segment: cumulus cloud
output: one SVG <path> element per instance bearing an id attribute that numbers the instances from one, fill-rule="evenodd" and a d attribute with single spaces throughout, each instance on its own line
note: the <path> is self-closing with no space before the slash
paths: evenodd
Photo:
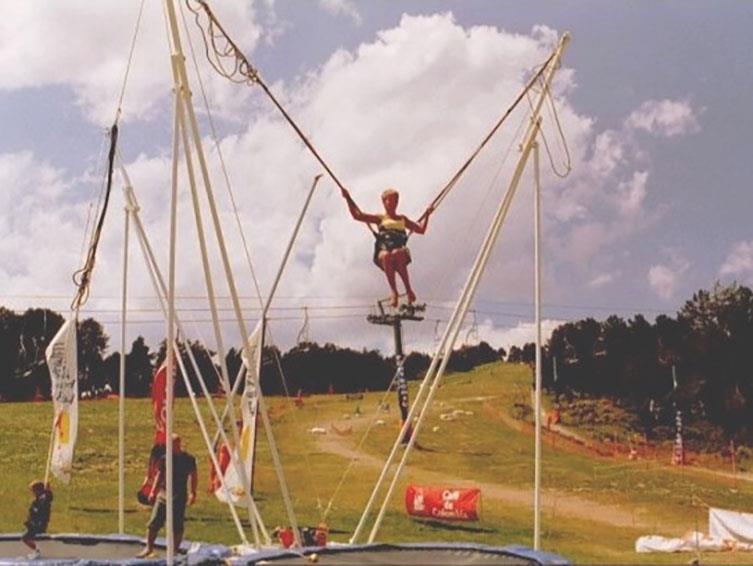
<path id="1" fill-rule="evenodd" d="M 319 5 L 328 12 L 335 15 L 342 15 L 350 18 L 359 27 L 362 23 L 362 18 L 354 3 L 350 0 L 319 0 Z"/>
<path id="2" fill-rule="evenodd" d="M 488 26 L 462 27 L 448 14 L 406 17 L 353 50 L 333 53 L 326 63 L 291 82 L 273 87 L 365 211 L 378 212 L 380 192 L 389 185 L 401 190 L 400 211 L 415 219 L 480 140 L 505 106 L 516 96 L 530 70 L 548 57 L 555 31 L 540 25 L 530 34 L 513 34 Z M 553 297 L 571 295 L 561 279 L 583 286 L 599 279 L 592 274 L 611 271 L 597 261 L 613 246 L 645 226 L 650 164 L 641 161 L 640 143 L 623 130 L 597 131 L 594 118 L 576 113 L 567 98 L 575 87 L 575 75 L 566 60 L 556 80 L 556 104 L 575 170 L 564 182 L 546 168 L 542 170 L 546 253 L 545 288 Z M 311 319 L 311 338 L 358 345 L 376 345 L 391 350 L 391 336 L 364 322 L 367 306 L 387 293 L 383 274 L 371 265 L 372 236 L 364 227 L 354 223 L 333 183 L 324 179 L 317 190 L 275 305 L 287 308 L 332 304 L 344 309 L 333 319 Z M 268 290 L 306 191 L 320 168 L 270 105 L 241 108 L 239 127 L 220 142 L 262 289 Z M 516 112 L 433 217 L 428 235 L 411 237 L 414 260 L 410 272 L 420 299 L 429 302 L 456 297 L 508 180 L 516 157 L 516 127 L 527 119 L 523 111 Z M 478 299 L 529 299 L 533 283 L 531 175 L 526 173 L 478 293 Z M 167 235 L 171 140 L 167 134 L 161 148 L 129 159 L 127 165 L 140 199 L 147 228 L 155 242 L 165 243 Z M 85 215 L 84 198 L 73 199 L 61 188 L 75 184 L 65 171 L 47 171 L 43 180 L 29 177 L 49 191 L 25 190 L 24 173 L 15 172 L 13 194 L 28 194 L 30 202 L 9 198 L 1 218 L 23 217 L 44 198 L 46 210 L 70 231 L 81 233 Z M 4 289 L 69 289 L 69 274 L 78 264 L 78 238 L 66 233 L 56 244 L 76 248 L 70 257 L 58 252 L 43 268 L 33 268 L 28 258 L 0 268 Z M 119 292 L 120 220 L 113 211 L 102 241 L 91 308 L 111 308 Z M 178 288 L 184 296 L 203 292 L 203 276 L 183 170 L 182 174 Z M 253 287 L 215 150 L 206 144 L 224 227 L 241 294 L 253 296 Z M 126 112 L 169 112 L 169 103 L 151 75 L 169 75 L 169 70 L 145 63 L 143 54 L 134 61 L 133 79 L 140 86 L 128 91 Z M 71 86 L 94 115 L 116 96 L 117 72 L 110 72 L 110 97 L 76 73 L 90 58 L 64 67 L 52 82 Z M 36 63 L 22 73 L 18 61 L 3 88 L 50 84 L 50 63 Z M 250 48 L 260 35 L 250 9 L 222 5 L 222 20 L 237 10 L 233 26 L 249 25 Z M 44 167 L 35 156 L 16 154 L 7 157 L 12 167 L 43 172 Z M 133 296 L 151 294 L 147 277 L 134 266 Z M 295 337 L 302 320 L 278 321 L 283 340 Z M 106 41 L 101 47 L 110 67 L 120 69 L 114 42 Z M 216 87 L 228 100 L 252 90 L 227 83 Z M 417 344 L 432 335 L 432 324 L 417 325 L 411 336 Z M 493 346 L 505 337 L 491 331 L 507 325 L 492 317 L 488 337 Z M 29 242 L 41 242 L 50 235 L 44 229 L 19 236 Z M 151 33 L 145 18 L 142 34 L 164 36 L 159 13 Z M 39 40 L 39 34 L 58 25 L 31 23 L 28 32 Z M 215 275 L 223 272 L 213 245 L 210 264 Z M 34 3 L 13 13 L 32 12 L 52 19 Z M 9 60 L 10 45 L 0 48 L 0 61 Z M 557 136 L 552 123 L 543 123 L 551 140 Z M 158 258 L 166 265 L 166 251 L 158 250 Z M 136 18 L 132 6 L 122 19 Z M 122 43 L 129 38 L 119 29 Z M 34 273 L 24 280 L 20 272 Z M 217 283 L 221 295 L 228 291 Z"/>
<path id="3" fill-rule="evenodd" d="M 669 258 L 667 262 L 653 265 L 650 268 L 647 275 L 648 282 L 652 290 L 661 298 L 666 300 L 670 299 L 674 296 L 681 278 L 690 268 L 690 262 L 686 259 L 674 252 L 668 252 Z"/>
<path id="4" fill-rule="evenodd" d="M 597 288 L 605 286 L 614 281 L 614 275 L 610 273 L 601 273 L 593 278 L 588 282 L 588 286 L 593 288 Z"/>
<path id="5" fill-rule="evenodd" d="M 501 346 L 508 352 L 512 346 L 522 347 L 527 343 L 535 342 L 536 336 L 536 325 L 532 322 L 519 322 L 514 326 L 506 328 L 502 328 L 487 320 L 479 327 L 479 335 L 486 337 L 483 339 L 497 347 Z M 550 319 L 546 319 L 542 321 L 542 343 L 546 344 L 555 329 L 564 323 L 564 321 Z"/>
<path id="6" fill-rule="evenodd" d="M 60 85 L 71 88 L 84 115 L 97 124 L 110 124 L 113 120 L 126 72 L 128 56 L 138 17 L 140 2 L 74 0 L 50 3 L 43 0 L 30 0 L 4 6 L 0 27 L 0 91 Z M 131 68 L 128 77 L 123 120 L 151 118 L 171 95 L 172 83 L 168 44 L 161 2 L 145 2 Z M 218 6 L 219 16 L 232 30 L 243 29 L 235 38 L 243 49 L 252 51 L 263 32 L 256 22 L 252 2 L 231 2 Z M 232 104 L 235 111 L 248 94 L 235 88 L 228 88 L 227 82 L 207 73 L 207 90 L 212 98 L 224 107 Z M 204 48 L 190 13 L 187 17 L 191 40 L 183 46 L 190 58 L 191 43 L 202 53 Z"/>
<path id="7" fill-rule="evenodd" d="M 630 114 L 626 120 L 626 124 L 629 128 L 645 131 L 658 136 L 670 137 L 692 133 L 700 132 L 700 125 L 695 111 L 688 101 L 663 99 L 664 100 L 650 100 L 645 102 L 636 110 Z"/>
<path id="8" fill-rule="evenodd" d="M 753 241 L 739 241 L 733 246 L 719 270 L 719 277 L 736 277 L 746 282 L 753 281 Z"/>

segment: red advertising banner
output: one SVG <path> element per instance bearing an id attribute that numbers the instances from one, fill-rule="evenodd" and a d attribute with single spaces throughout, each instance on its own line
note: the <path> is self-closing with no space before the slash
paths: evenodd
<path id="1" fill-rule="evenodd" d="M 407 513 L 412 516 L 454 521 L 478 521 L 478 508 L 481 492 L 479 488 L 454 488 L 421 486 L 409 485 L 406 490 L 405 501 Z"/>

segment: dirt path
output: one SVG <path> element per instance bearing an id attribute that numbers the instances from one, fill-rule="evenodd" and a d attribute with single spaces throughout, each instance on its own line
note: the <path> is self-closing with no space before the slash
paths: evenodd
<path id="1" fill-rule="evenodd" d="M 598 522 L 618 527 L 655 528 L 657 524 L 640 516 L 640 513 L 620 506 L 605 504 L 557 490 L 542 491 L 542 511 L 546 519 L 551 520 L 557 517 L 570 517 Z M 408 465 L 408 470 L 421 476 L 426 482 L 450 484 L 459 486 L 472 485 L 481 489 L 484 497 L 523 507 L 532 507 L 533 495 L 532 489 L 525 489 L 498 483 L 481 482 L 452 476 Z M 384 463 L 382 459 L 355 449 L 361 435 L 338 435 L 331 430 L 328 434 L 317 437 L 319 447 L 322 451 L 336 455 L 353 462 L 353 468 L 366 467 L 374 469 L 381 469 Z M 353 432 L 368 425 L 368 418 L 358 422 L 350 421 L 342 421 L 333 423 L 338 430 L 352 428 Z M 351 477 L 357 472 L 350 470 Z"/>

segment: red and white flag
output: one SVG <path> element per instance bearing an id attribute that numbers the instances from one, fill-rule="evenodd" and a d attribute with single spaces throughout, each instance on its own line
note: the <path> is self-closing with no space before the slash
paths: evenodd
<path id="1" fill-rule="evenodd" d="M 238 450 L 232 451 L 232 458 L 224 471 L 223 480 L 231 501 L 237 506 L 246 506 L 247 502 L 243 478 L 239 475 L 238 462 L 246 474 L 246 480 L 250 482 L 253 475 L 254 456 L 258 400 L 257 389 L 259 381 L 259 372 L 261 365 L 262 343 L 262 325 L 260 321 L 249 338 L 247 347 L 242 354 L 242 359 L 246 372 L 245 386 L 241 401 L 242 424 L 239 437 L 240 443 Z M 215 491 L 216 497 L 223 502 L 227 501 L 225 491 L 221 485 Z"/>
<path id="2" fill-rule="evenodd" d="M 69 483 L 78 426 L 78 379 L 77 356 L 77 336 L 76 321 L 68 319 L 62 326 L 52 340 L 45 352 L 51 379 L 51 388 L 54 411 L 54 431 L 50 468 L 54 476 L 65 483 Z"/>
<path id="3" fill-rule="evenodd" d="M 152 400 L 152 408 L 155 426 L 154 440 L 152 444 L 166 444 L 166 391 L 167 369 L 167 361 L 164 361 L 155 374 L 153 380 L 151 392 Z"/>

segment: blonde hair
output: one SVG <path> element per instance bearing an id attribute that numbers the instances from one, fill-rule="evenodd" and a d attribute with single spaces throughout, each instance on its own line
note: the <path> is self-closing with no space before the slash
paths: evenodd
<path id="1" fill-rule="evenodd" d="M 398 196 L 399 196 L 399 192 L 395 189 L 393 188 L 389 188 L 385 190 L 384 190 L 381 195 L 382 200 L 383 200 L 389 195 L 394 194 Z"/>

